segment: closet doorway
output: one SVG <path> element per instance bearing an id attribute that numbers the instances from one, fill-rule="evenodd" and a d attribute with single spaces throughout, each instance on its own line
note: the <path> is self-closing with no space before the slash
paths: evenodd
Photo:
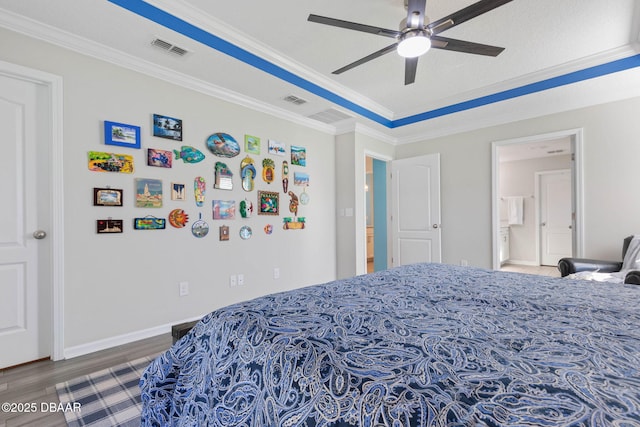
<path id="1" fill-rule="evenodd" d="M 561 132 L 492 143 L 492 178 L 493 182 L 492 205 L 493 239 L 493 269 L 518 267 L 534 269 L 546 265 L 555 266 L 560 256 L 582 256 L 582 130 L 570 130 Z M 547 181 L 558 178 L 563 182 L 563 191 L 549 193 L 549 187 L 556 191 L 560 187 Z M 544 196 L 546 203 L 541 200 Z"/>

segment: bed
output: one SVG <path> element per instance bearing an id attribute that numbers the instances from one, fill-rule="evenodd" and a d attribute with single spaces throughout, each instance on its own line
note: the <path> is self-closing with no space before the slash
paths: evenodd
<path id="1" fill-rule="evenodd" d="M 151 363 L 140 380 L 143 426 L 421 426 L 640 426 L 640 286 L 581 281 L 437 264 L 417 264 L 262 297 L 214 311 L 203 318 L 185 337 Z"/>

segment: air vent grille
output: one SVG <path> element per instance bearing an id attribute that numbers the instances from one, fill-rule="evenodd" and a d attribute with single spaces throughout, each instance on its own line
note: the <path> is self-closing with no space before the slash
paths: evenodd
<path id="1" fill-rule="evenodd" d="M 178 56 L 183 56 L 187 54 L 189 50 L 187 50 L 167 41 L 163 40 L 159 38 L 156 38 L 150 43 L 154 46 L 161 49 Z"/>
<path id="2" fill-rule="evenodd" d="M 308 117 L 312 119 L 317 120 L 324 123 L 329 124 L 335 123 L 352 117 L 335 109 L 331 108 L 326 110 L 319 112 L 309 116 Z"/>
<path id="3" fill-rule="evenodd" d="M 285 97 L 284 96 L 283 100 L 290 103 L 297 105 L 302 105 L 308 102 L 306 100 L 301 98 L 294 95 L 289 95 Z"/>

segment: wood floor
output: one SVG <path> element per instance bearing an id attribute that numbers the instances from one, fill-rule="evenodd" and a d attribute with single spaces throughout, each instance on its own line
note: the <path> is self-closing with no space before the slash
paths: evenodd
<path id="1" fill-rule="evenodd" d="M 0 403 L 35 403 L 38 410 L 34 413 L 8 413 L 0 410 L 0 427 L 28 426 L 32 427 L 66 427 L 64 414 L 60 412 L 41 412 L 41 403 L 59 403 L 55 385 L 87 374 L 146 356 L 156 355 L 169 348 L 172 343 L 172 335 L 168 333 L 159 336 L 75 358 L 56 362 L 48 360 L 7 369 L 0 370 Z"/>

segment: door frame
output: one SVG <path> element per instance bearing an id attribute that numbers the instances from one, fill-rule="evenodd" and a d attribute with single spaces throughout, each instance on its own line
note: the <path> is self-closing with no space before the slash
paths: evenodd
<path id="1" fill-rule="evenodd" d="M 572 184 L 572 210 L 575 214 L 573 221 L 573 236 L 572 249 L 574 257 L 583 257 L 584 251 L 584 195 L 583 152 L 583 128 L 578 128 L 555 132 L 492 142 L 492 198 L 491 202 L 492 210 L 492 264 L 494 270 L 500 270 L 499 247 L 500 220 L 499 215 L 499 184 L 500 180 L 499 173 L 499 147 L 514 144 L 522 144 L 569 137 L 571 142 L 572 164 L 571 170 Z M 539 261 L 539 250 L 536 250 L 536 256 Z M 539 233 L 536 233 L 536 239 L 539 239 Z"/>
<path id="2" fill-rule="evenodd" d="M 535 204 L 535 235 L 536 265 L 542 265 L 542 237 L 541 214 L 542 209 L 541 186 L 540 186 L 542 177 L 546 175 L 558 174 L 568 172 L 571 174 L 571 169 L 558 169 L 554 170 L 548 170 L 535 172 L 534 190 Z M 574 239 L 575 232 L 572 228 L 572 242 Z"/>
<path id="3" fill-rule="evenodd" d="M 46 91 L 48 104 L 45 108 L 48 121 L 43 125 L 48 127 L 48 132 L 50 148 L 49 170 L 50 196 L 48 200 L 51 217 L 51 229 L 47 231 L 50 248 L 51 296 L 51 327 L 49 331 L 51 338 L 51 360 L 64 360 L 64 213 L 63 166 L 63 77 L 0 60 L 0 74 L 7 77 L 31 82 L 39 85 Z"/>
<path id="4" fill-rule="evenodd" d="M 366 183 L 366 166 L 367 156 L 387 163 L 386 174 L 386 186 L 387 184 L 386 193 L 387 197 L 385 201 L 386 210 L 387 226 L 386 234 L 387 236 L 386 242 L 387 250 L 387 266 L 390 266 L 391 254 L 389 234 L 390 232 L 390 178 L 389 180 L 390 172 L 390 163 L 393 159 L 392 157 L 373 151 L 366 149 L 363 152 L 363 157 L 362 159 L 363 163 L 364 183 Z M 366 240 L 366 221 L 364 221 L 364 229 L 356 232 L 364 234 L 364 239 L 360 240 L 364 243 L 364 262 L 362 267 L 364 272 L 367 273 Z M 366 195 L 363 199 L 363 212 L 366 212 Z M 361 191 L 365 192 L 364 187 Z"/>

